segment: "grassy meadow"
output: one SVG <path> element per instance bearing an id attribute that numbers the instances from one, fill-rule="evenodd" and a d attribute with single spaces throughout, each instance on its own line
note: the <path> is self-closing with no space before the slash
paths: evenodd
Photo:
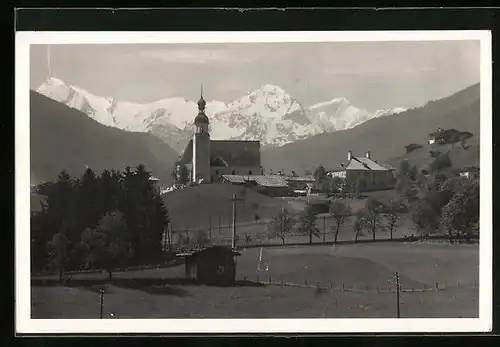
<path id="1" fill-rule="evenodd" d="M 394 287 L 394 270 L 400 273 L 401 286 L 405 291 L 401 293 L 401 317 L 477 317 L 479 313 L 477 285 L 479 264 L 478 245 L 459 245 L 412 243 L 381 243 L 331 246 L 270 247 L 262 250 L 262 262 L 268 264 L 268 270 L 258 269 L 260 248 L 251 248 L 241 251 L 242 255 L 238 259 L 237 277 L 238 285 L 231 287 L 201 286 L 190 284 L 181 284 L 171 280 L 183 276 L 183 265 L 170 268 L 114 273 L 114 282 L 106 283 L 107 274 L 75 274 L 67 286 L 53 284 L 40 285 L 33 281 L 32 287 L 32 318 L 99 318 L 99 295 L 97 289 L 106 286 L 104 309 L 106 319 L 112 314 L 117 318 L 278 318 L 395 317 L 395 293 L 386 290 Z M 297 284 L 309 283 L 310 287 L 279 286 L 280 281 Z M 437 281 L 441 290 L 411 292 L 411 289 L 434 288 Z M 274 284 L 268 285 L 269 277 Z"/>

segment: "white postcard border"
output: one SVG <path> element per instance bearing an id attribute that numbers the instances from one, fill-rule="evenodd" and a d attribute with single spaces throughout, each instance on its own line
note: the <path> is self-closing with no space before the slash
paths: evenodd
<path id="1" fill-rule="evenodd" d="M 405 31 L 277 32 L 31 32 L 16 32 L 15 51 L 15 266 L 15 320 L 17 333 L 69 333 L 73 334 L 90 333 L 315 333 L 379 333 L 486 332 L 492 330 L 492 141 L 492 56 L 490 31 Z M 481 93 L 480 156 L 481 175 L 480 180 L 480 227 L 484 231 L 480 233 L 480 279 L 479 318 L 475 319 L 303 319 L 106 319 L 31 319 L 30 263 L 30 171 L 29 80 L 29 44 L 84 44 L 149 43 L 297 42 L 410 41 L 437 41 L 441 40 L 480 40 L 481 65 L 480 89 Z"/>

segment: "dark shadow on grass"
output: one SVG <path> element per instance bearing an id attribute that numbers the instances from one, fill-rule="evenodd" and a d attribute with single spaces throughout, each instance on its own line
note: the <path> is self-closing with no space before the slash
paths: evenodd
<path id="1" fill-rule="evenodd" d="M 138 290 L 154 295 L 168 295 L 180 297 L 185 297 L 190 295 L 189 291 L 181 287 L 189 285 L 202 285 L 218 287 L 261 287 L 265 284 L 244 280 L 239 280 L 232 284 L 213 284 L 201 283 L 191 279 L 185 278 L 126 278 L 100 279 L 70 279 L 62 283 L 57 279 L 40 279 L 34 278 L 30 281 L 33 287 L 48 287 L 63 286 L 80 288 L 99 293 L 102 288 L 105 294 L 112 293 L 110 285 L 122 288 Z"/>

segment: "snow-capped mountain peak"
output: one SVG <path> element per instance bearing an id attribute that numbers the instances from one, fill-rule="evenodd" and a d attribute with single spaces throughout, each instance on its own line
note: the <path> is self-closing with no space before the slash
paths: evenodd
<path id="1" fill-rule="evenodd" d="M 279 146 L 318 134 L 351 128 L 373 118 L 404 111 L 401 107 L 390 110 L 380 110 L 372 113 L 355 107 L 345 97 L 336 98 L 305 107 L 282 88 L 272 84 L 266 84 L 229 103 L 214 100 L 207 102 L 206 113 L 210 120 L 211 139 L 260 140 L 263 146 Z M 109 96 L 105 97 L 97 96 L 82 88 L 66 84 L 60 79 L 52 77 L 47 80 L 36 90 L 40 93 L 83 112 L 102 124 L 130 131 L 149 132 L 159 137 L 177 151 L 182 152 L 192 135 L 192 123 L 198 108 L 196 101 L 186 99 L 182 97 L 165 98 L 148 104 L 143 104 L 121 101 Z"/>

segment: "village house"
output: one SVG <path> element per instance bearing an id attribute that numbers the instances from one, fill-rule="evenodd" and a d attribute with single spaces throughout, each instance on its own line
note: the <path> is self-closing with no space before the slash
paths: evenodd
<path id="1" fill-rule="evenodd" d="M 154 176 L 150 176 L 149 179 L 150 182 L 152 182 L 153 187 L 158 194 L 161 194 L 161 180 L 158 178 Z"/>
<path id="2" fill-rule="evenodd" d="M 359 190 L 363 191 L 370 190 L 378 190 L 389 189 L 394 186 L 394 173 L 395 169 L 388 165 L 380 164 L 373 160 L 372 160 L 370 151 L 366 152 L 364 157 L 353 156 L 352 151 L 348 151 L 347 163 L 341 165 L 337 168 L 327 173 L 327 175 L 333 178 L 337 177 L 343 180 L 342 190 L 346 186 L 357 186 Z"/>
<path id="3" fill-rule="evenodd" d="M 473 166 L 469 167 L 465 167 L 460 170 L 460 176 L 461 178 L 474 179 L 478 179 L 479 177 L 479 167 Z"/>

